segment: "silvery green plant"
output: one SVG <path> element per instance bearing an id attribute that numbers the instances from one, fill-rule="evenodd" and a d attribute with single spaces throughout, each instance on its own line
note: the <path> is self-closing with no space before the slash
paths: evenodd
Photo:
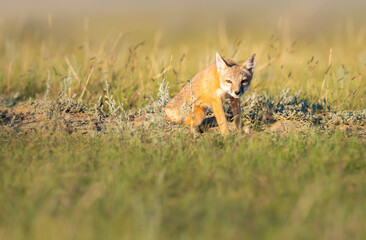
<path id="1" fill-rule="evenodd" d="M 250 96 L 243 99 L 242 110 L 243 119 L 246 120 L 246 124 L 251 124 L 257 126 L 263 126 L 268 118 L 273 121 L 286 120 L 294 120 L 306 123 L 307 122 L 313 124 L 328 124 L 332 125 L 341 124 L 349 124 L 366 125 L 366 109 L 362 111 L 332 111 L 330 106 L 327 103 L 325 99 L 320 99 L 311 103 L 309 100 L 301 96 L 301 91 L 294 95 L 290 95 L 290 89 L 285 89 L 278 97 L 274 97 L 263 94 L 263 95 L 254 93 Z"/>
<path id="2" fill-rule="evenodd" d="M 46 91 L 44 99 L 47 100 L 49 100 L 49 97 L 51 85 L 51 74 L 48 68 L 47 72 L 48 70 L 48 75 L 46 83 Z"/>
<path id="3" fill-rule="evenodd" d="M 115 100 L 112 94 L 110 94 L 109 89 L 109 85 L 107 81 L 105 81 L 105 89 L 104 89 L 106 93 L 105 95 L 106 101 L 105 101 L 108 106 L 110 112 L 112 116 L 116 116 L 121 108 L 122 107 L 117 105 Z"/>
<path id="4" fill-rule="evenodd" d="M 73 80 L 70 67 L 68 69 L 68 75 L 64 78 L 63 83 L 63 88 L 61 85 L 61 88 L 65 98 L 68 98 L 70 94 L 71 87 Z"/>

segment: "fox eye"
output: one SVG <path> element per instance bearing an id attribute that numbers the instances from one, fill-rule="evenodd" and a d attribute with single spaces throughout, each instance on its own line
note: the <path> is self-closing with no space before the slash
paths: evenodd
<path id="1" fill-rule="evenodd" d="M 241 84 L 247 83 L 248 81 L 249 80 L 245 79 L 241 81 Z"/>
<path id="2" fill-rule="evenodd" d="M 229 79 L 226 79 L 227 84 L 228 83 L 232 83 L 233 82 Z"/>

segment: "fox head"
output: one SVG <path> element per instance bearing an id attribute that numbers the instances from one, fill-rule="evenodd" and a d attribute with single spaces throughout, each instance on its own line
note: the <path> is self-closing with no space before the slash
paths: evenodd
<path id="1" fill-rule="evenodd" d="M 220 83 L 220 88 L 226 93 L 235 98 L 238 98 L 243 95 L 245 91 L 249 88 L 253 76 L 256 63 L 256 55 L 254 54 L 250 57 L 241 65 L 239 65 L 233 61 L 228 59 L 223 59 L 220 54 L 216 53 L 216 62 L 217 72 L 219 77 Z"/>

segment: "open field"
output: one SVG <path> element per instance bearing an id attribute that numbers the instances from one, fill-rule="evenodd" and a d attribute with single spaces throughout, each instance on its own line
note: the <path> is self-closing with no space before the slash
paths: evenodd
<path id="1" fill-rule="evenodd" d="M 0 239 L 261 239 L 364 239 L 366 232 L 366 28 L 362 16 L 339 18 L 329 16 L 324 21 L 304 23 L 286 16 L 265 18 L 254 21 L 252 15 L 203 20 L 197 21 L 197 16 L 176 19 L 174 24 L 166 20 L 132 19 L 130 15 L 116 16 L 62 17 L 50 14 L 31 20 L 4 18 L 0 21 Z M 231 130 L 231 136 L 224 138 L 212 126 L 201 133 L 165 122 L 162 108 L 198 70 L 213 62 L 216 51 L 228 58 L 241 62 L 253 53 L 257 53 L 257 65 L 252 85 L 242 98 L 242 117 L 246 126 L 242 131 Z"/>

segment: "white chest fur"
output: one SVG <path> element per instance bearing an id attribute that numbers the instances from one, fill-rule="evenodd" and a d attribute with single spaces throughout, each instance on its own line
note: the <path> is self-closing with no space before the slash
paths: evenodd
<path id="1" fill-rule="evenodd" d="M 217 89 L 216 92 L 217 96 L 221 98 L 227 93 L 224 91 L 220 88 L 221 89 Z"/>

